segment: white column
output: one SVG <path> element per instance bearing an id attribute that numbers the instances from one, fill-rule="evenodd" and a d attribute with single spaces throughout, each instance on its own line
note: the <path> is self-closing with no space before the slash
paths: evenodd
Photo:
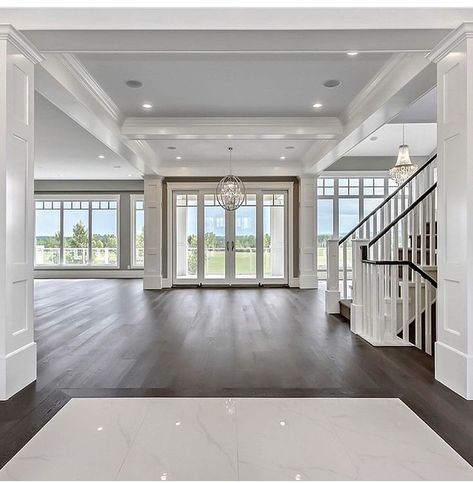
<path id="1" fill-rule="evenodd" d="M 438 286 L 437 302 L 438 306 L 437 339 L 435 346 L 435 378 L 467 399 L 473 399 L 473 188 L 473 24 L 469 23 L 461 26 L 440 43 L 430 54 L 430 59 L 437 63 L 437 82 L 438 100 L 437 104 L 438 148 Z"/>
<path id="2" fill-rule="evenodd" d="M 301 289 L 310 289 L 317 288 L 316 251 L 317 240 L 316 231 L 316 179 L 314 175 L 302 175 L 300 178 L 300 204 L 299 227 L 300 256 L 299 265 L 300 270 L 299 279 L 299 285 Z"/>
<path id="3" fill-rule="evenodd" d="M 363 311 L 363 277 L 362 254 L 362 248 L 363 246 L 367 247 L 369 241 L 364 239 L 354 239 L 352 242 L 352 301 L 350 315 L 350 330 L 356 334 L 362 333 Z"/>
<path id="4" fill-rule="evenodd" d="M 156 176 L 147 176 L 144 180 L 144 216 L 145 222 L 144 235 L 144 266 L 143 289 L 162 289 L 162 177 Z"/>
<path id="5" fill-rule="evenodd" d="M 339 239 L 327 240 L 326 252 L 327 262 L 327 285 L 325 295 L 325 312 L 331 314 L 336 314 L 340 313 L 340 291 L 339 268 Z"/>
<path id="6" fill-rule="evenodd" d="M 34 64 L 41 61 L 42 57 L 30 43 L 12 27 L 7 25 L 0 25 L 0 400 L 6 400 L 36 379 L 36 345 L 34 341 L 33 310 L 34 206 L 33 166 L 34 144 Z"/>

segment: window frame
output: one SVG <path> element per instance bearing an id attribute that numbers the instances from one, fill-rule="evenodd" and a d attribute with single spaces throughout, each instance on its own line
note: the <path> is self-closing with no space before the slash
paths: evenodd
<path id="1" fill-rule="evenodd" d="M 34 258 L 34 270 L 119 270 L 121 265 L 120 254 L 121 241 L 120 230 L 120 215 L 121 211 L 120 198 L 120 194 L 81 194 L 70 194 L 72 193 L 62 194 L 55 193 L 53 194 L 35 194 L 34 201 L 61 201 L 60 214 L 60 265 L 36 265 L 36 252 Z M 64 265 L 64 211 L 63 202 L 69 201 L 85 201 L 89 202 L 88 214 L 89 254 L 89 263 L 86 265 Z M 117 261 L 116 265 L 91 265 L 91 259 L 93 230 L 92 215 L 92 201 L 112 201 L 117 203 L 116 214 L 117 244 Z M 36 208 L 35 206 L 34 227 L 34 243 L 36 248 Z"/>
<path id="2" fill-rule="evenodd" d="M 333 238 L 337 240 L 340 236 L 339 204 L 340 199 L 358 199 L 359 207 L 359 222 L 365 217 L 364 209 L 364 199 L 379 199 L 384 200 L 390 193 L 390 189 L 389 182 L 390 178 L 389 173 L 368 171 L 361 174 L 353 172 L 333 172 L 327 171 L 317 177 L 316 190 L 316 200 L 323 199 L 330 199 L 333 203 L 332 208 Z M 384 180 L 383 191 L 384 195 L 364 195 L 364 178 L 378 178 Z M 358 195 L 351 194 L 348 188 L 348 194 L 340 195 L 340 179 L 358 179 Z M 325 194 L 326 179 L 333 179 L 333 194 Z M 319 269 L 317 261 L 317 271 L 318 277 L 322 280 L 326 279 L 327 269 Z M 323 188 L 323 194 L 320 194 L 320 188 Z M 347 188 L 349 187 L 351 181 L 348 181 Z M 316 222 L 318 231 L 318 216 Z M 317 254 L 319 247 L 317 239 Z"/>
<path id="3" fill-rule="evenodd" d="M 136 213 L 135 204 L 138 200 L 143 202 L 143 213 L 144 211 L 144 193 L 138 194 L 130 194 L 130 235 L 131 239 L 130 248 L 130 265 L 131 269 L 144 270 L 144 260 L 142 265 L 137 265 L 135 260 L 136 248 Z"/>

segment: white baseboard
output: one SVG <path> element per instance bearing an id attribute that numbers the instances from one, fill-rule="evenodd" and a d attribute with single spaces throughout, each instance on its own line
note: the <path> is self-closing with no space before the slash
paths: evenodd
<path id="1" fill-rule="evenodd" d="M 161 276 L 162 275 L 150 275 L 144 274 L 143 279 L 143 289 L 146 290 L 159 290 L 163 288 L 163 280 Z"/>
<path id="2" fill-rule="evenodd" d="M 37 374 L 37 351 L 35 342 L 31 342 L 23 347 L 4 356 L 0 356 L 0 400 L 7 400 L 15 394 L 31 383 L 36 380 Z"/>
<path id="3" fill-rule="evenodd" d="M 315 275 L 300 275 L 299 278 L 299 288 L 302 289 L 317 289 L 318 287 L 318 283 L 317 276 Z"/>
<path id="4" fill-rule="evenodd" d="M 125 279 L 139 278 L 143 278 L 143 270 L 84 270 L 80 269 L 74 270 L 59 270 L 34 270 L 34 279 L 76 279 L 101 278 L 106 279 L 121 278 Z"/>
<path id="5" fill-rule="evenodd" d="M 435 342 L 435 379 L 463 397 L 468 400 L 473 400 L 473 356 L 466 354 L 439 341 Z"/>

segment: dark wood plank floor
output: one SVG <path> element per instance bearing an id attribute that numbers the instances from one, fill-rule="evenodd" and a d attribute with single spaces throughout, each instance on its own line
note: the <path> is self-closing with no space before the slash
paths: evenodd
<path id="1" fill-rule="evenodd" d="M 242 396 L 306 397 L 399 397 L 465 458 L 473 465 L 473 402 L 467 402 L 434 380 L 432 358 L 414 348 L 375 348 L 350 332 L 348 325 L 336 316 L 324 314 L 323 291 L 276 288 L 242 289 L 177 289 L 143 292 L 140 280 L 44 280 L 36 282 L 35 309 L 36 338 L 38 345 L 38 380 L 9 401 L 0 403 L 0 466 L 4 465 L 71 397 L 147 396 Z"/>

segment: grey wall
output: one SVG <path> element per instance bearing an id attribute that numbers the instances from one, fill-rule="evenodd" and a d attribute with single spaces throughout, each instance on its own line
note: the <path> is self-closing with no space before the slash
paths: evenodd
<path id="1" fill-rule="evenodd" d="M 69 194 L 73 193 L 88 194 L 120 194 L 120 266 L 116 269 L 106 269 L 111 271 L 116 270 L 130 270 L 131 262 L 131 238 L 130 215 L 130 194 L 142 194 L 144 190 L 144 184 L 142 180 L 126 180 L 106 181 L 92 180 L 88 181 L 68 180 L 36 180 L 34 186 L 36 194 Z M 47 268 L 48 272 L 55 269 Z M 63 269 L 57 269 L 58 272 Z"/>
<path id="2" fill-rule="evenodd" d="M 341 158 L 329 167 L 326 171 L 380 171 L 385 172 L 395 165 L 397 157 L 395 156 L 368 156 L 364 157 L 358 156 L 346 156 Z M 410 157 L 415 164 L 420 165 L 426 161 L 425 157 Z"/>

